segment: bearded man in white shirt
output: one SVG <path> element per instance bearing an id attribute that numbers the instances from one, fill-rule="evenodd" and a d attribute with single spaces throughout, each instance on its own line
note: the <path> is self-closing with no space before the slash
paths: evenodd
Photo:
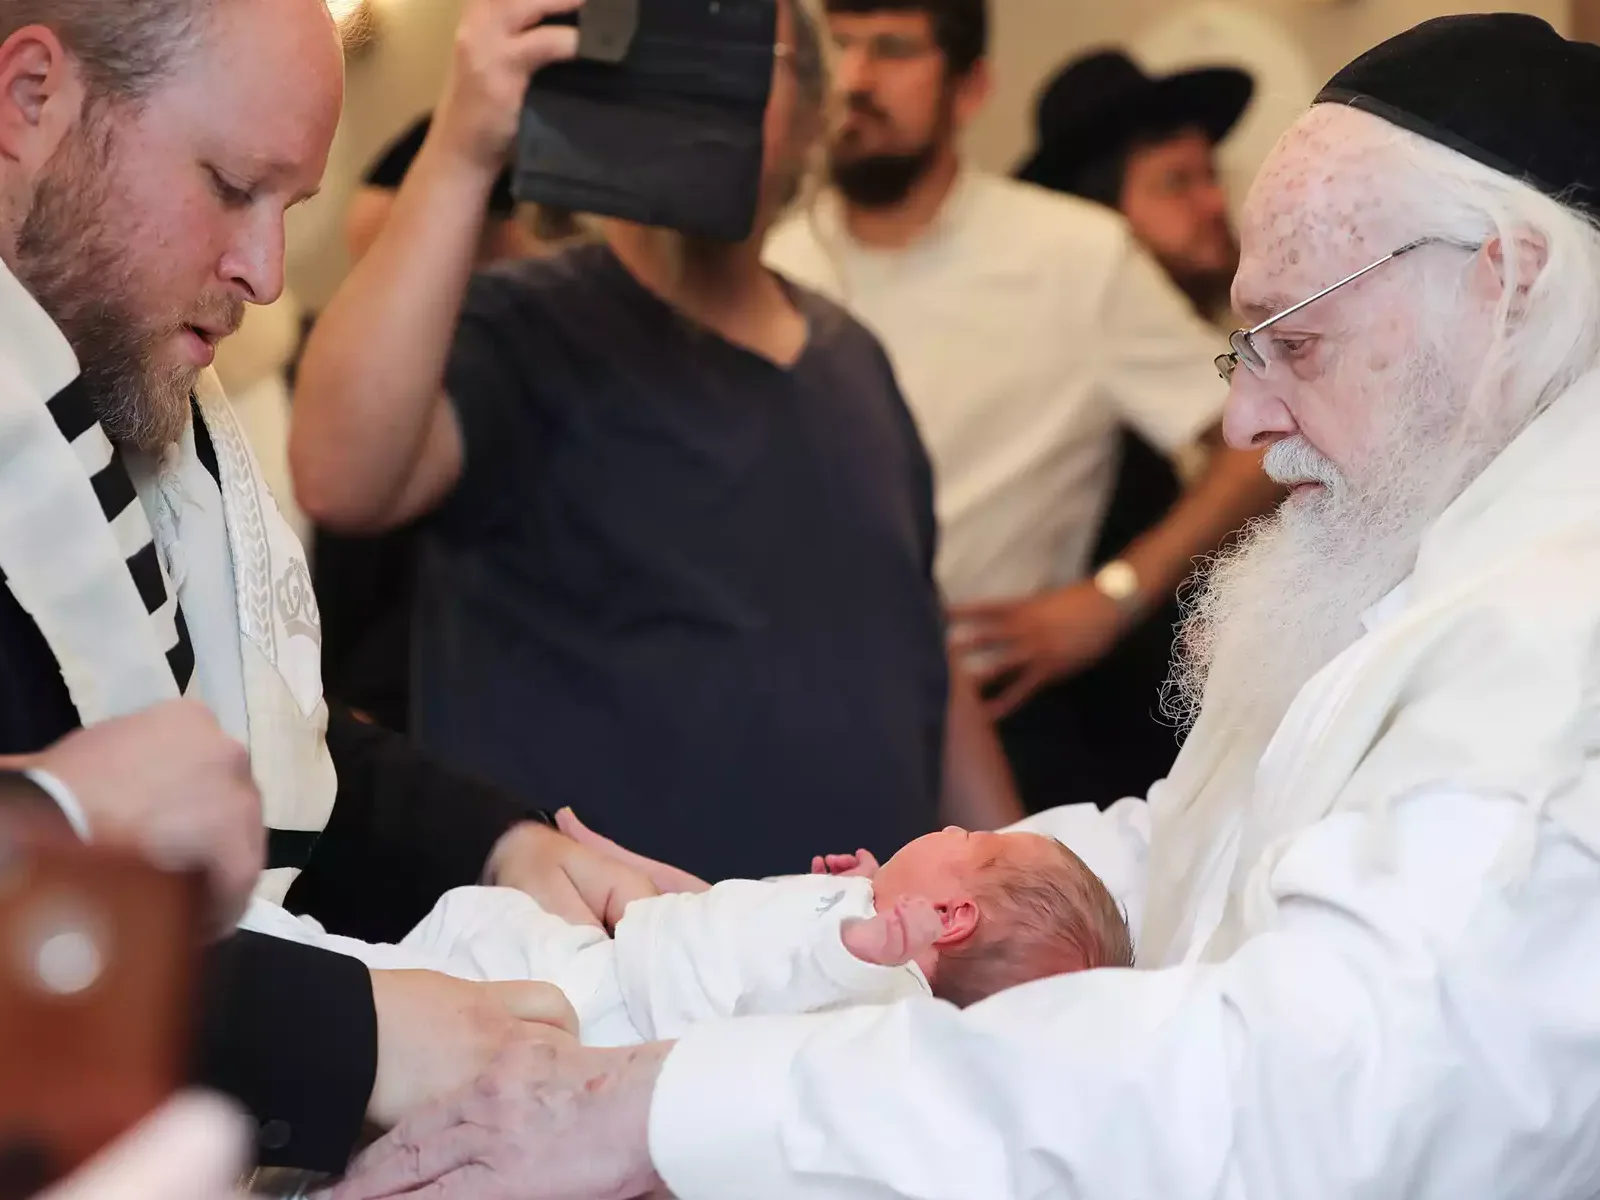
<path id="1" fill-rule="evenodd" d="M 1278 515 L 1218 572 L 1188 636 L 1185 691 L 1204 708 L 1170 780 L 1105 815 L 1062 810 L 1043 819 L 1118 891 L 1145 894 L 1136 971 L 1092 971 L 1021 987 L 961 1012 L 930 1001 L 820 1016 L 733 1021 L 696 1030 L 678 1043 L 623 1051 L 579 1050 L 558 1038 L 505 1059 L 479 1085 L 401 1127 L 359 1163 L 340 1200 L 392 1195 L 626 1197 L 663 1185 L 681 1200 L 1089 1197 L 1236 1197 L 1587 1200 L 1600 1180 L 1600 955 L 1600 390 L 1600 164 L 1589 124 L 1600 99 L 1600 47 L 1568 42 L 1531 16 L 1478 14 L 1425 23 L 1343 69 L 1272 154 L 1248 201 L 1235 302 L 1257 327 L 1234 336 L 1227 432 L 1235 447 L 1268 446 L 1268 470 L 1293 490 Z"/>
<path id="2" fill-rule="evenodd" d="M 832 186 L 805 212 L 773 232 L 765 254 L 770 266 L 844 304 L 882 340 L 933 462 L 940 533 L 937 578 L 951 611 L 956 655 L 988 695 L 1025 801 L 1034 810 L 1073 796 L 1107 803 L 1170 766 L 1177 740 L 1152 717 L 1171 639 L 1114 653 L 1148 619 L 1157 618 L 1200 557 L 1277 499 L 1253 453 L 1224 447 L 1218 426 L 1226 391 L 1209 367 L 1217 340 L 1118 214 L 1099 205 L 984 172 L 964 160 L 961 137 L 987 101 L 989 0 L 827 0 L 843 122 L 829 150 Z M 1196 458 L 1203 464 L 1185 492 L 1115 541 L 1105 563 L 1095 554 L 1115 482 L 1124 426 L 1171 459 Z"/>

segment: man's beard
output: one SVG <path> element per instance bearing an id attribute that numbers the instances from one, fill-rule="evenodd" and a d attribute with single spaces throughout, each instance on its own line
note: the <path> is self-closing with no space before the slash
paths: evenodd
<path id="1" fill-rule="evenodd" d="M 836 146 L 830 162 L 831 181 L 848 202 L 861 208 L 875 210 L 895 207 L 904 201 L 914 188 L 929 172 L 937 161 L 952 118 L 948 97 L 941 100 L 941 111 L 937 127 L 925 143 L 911 152 L 845 157 Z M 845 100 L 850 111 L 880 121 L 888 119 L 867 95 L 852 94 Z"/>
<path id="2" fill-rule="evenodd" d="M 1231 289 L 1237 270 L 1237 253 L 1233 264 L 1219 269 L 1198 270 L 1167 262 L 1162 263 L 1173 282 L 1189 301 L 1197 313 L 1208 323 L 1222 323 L 1231 311 Z"/>
<path id="3" fill-rule="evenodd" d="M 1222 266 L 1201 268 L 1193 267 L 1189 262 L 1158 255 L 1160 264 L 1173 282 L 1186 297 L 1197 312 L 1206 322 L 1221 323 L 1231 311 L 1231 287 L 1239 265 L 1239 246 L 1230 228 L 1227 233 L 1229 252 L 1226 262 Z"/>
<path id="4" fill-rule="evenodd" d="M 1290 497 L 1273 515 L 1256 521 L 1237 545 L 1217 557 L 1197 593 L 1186 602 L 1177 655 L 1164 697 L 1167 714 L 1187 725 L 1198 716 L 1201 704 L 1224 707 L 1228 726 L 1266 744 L 1301 687 L 1363 634 L 1362 615 L 1411 573 L 1423 535 L 1441 513 L 1517 432 L 1503 421 L 1494 429 L 1467 421 L 1468 404 L 1438 355 L 1424 352 L 1398 382 L 1387 385 L 1367 402 L 1385 404 L 1396 414 L 1380 451 L 1355 480 L 1347 477 L 1300 436 L 1275 444 L 1266 456 L 1266 472 L 1281 483 L 1321 482 L 1321 493 Z"/>
<path id="5" fill-rule="evenodd" d="M 65 141 L 38 181 L 30 210 L 19 233 L 14 268 L 18 278 L 65 335 L 78 357 L 82 381 L 106 434 L 114 443 L 155 451 L 179 439 L 187 425 L 197 367 L 162 365 L 158 352 L 187 322 L 181 317 L 140 321 L 137 304 L 140 289 L 131 262 L 141 250 L 132 237 L 117 238 L 116 230 L 127 228 L 108 186 L 108 151 L 93 144 L 94 134 L 82 131 Z M 235 329 L 243 311 L 238 301 L 212 302 L 207 313 L 194 319 Z"/>
<path id="6" fill-rule="evenodd" d="M 858 207 L 873 210 L 895 207 L 904 201 L 913 189 L 929 172 L 938 154 L 938 146 L 931 142 L 914 153 L 874 155 L 847 161 L 834 160 L 831 179 L 845 199 Z"/>

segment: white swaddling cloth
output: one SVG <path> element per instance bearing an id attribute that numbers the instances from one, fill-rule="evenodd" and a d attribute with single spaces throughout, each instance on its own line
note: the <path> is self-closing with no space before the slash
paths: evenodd
<path id="1" fill-rule="evenodd" d="M 581 1041 L 590 1046 L 616 1046 L 677 1037 L 699 1022 L 739 1015 L 819 1012 L 931 994 L 928 983 L 917 966 L 879 967 L 857 960 L 844 946 L 840 932 L 844 920 L 874 915 L 871 881 L 854 878 L 799 876 L 766 881 L 728 880 L 703 893 L 655 897 L 630 904 L 612 939 L 598 928 L 575 925 L 549 913 L 521 891 L 471 886 L 446 893 L 428 916 L 397 945 L 370 944 L 328 934 L 317 923 L 264 901 L 255 902 L 240 927 L 350 955 L 374 969 L 426 969 L 479 981 L 531 980 L 560 986 L 579 1015 Z"/>

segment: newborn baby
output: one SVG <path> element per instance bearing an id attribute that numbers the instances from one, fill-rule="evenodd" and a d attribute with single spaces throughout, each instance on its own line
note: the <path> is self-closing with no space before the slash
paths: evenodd
<path id="1" fill-rule="evenodd" d="M 965 1006 L 1019 983 L 1099 966 L 1131 966 L 1132 950 L 1126 922 L 1104 885 L 1061 843 L 1035 834 L 972 833 L 953 827 L 915 840 L 880 867 L 866 852 L 815 859 L 812 875 L 762 881 L 730 880 L 701 893 L 672 894 L 633 902 L 609 939 L 600 929 L 572 924 L 545 912 L 527 895 L 506 889 L 462 888 L 445 895 L 430 915 L 397 946 L 370 945 L 328 935 L 313 923 L 266 904 L 254 905 L 243 926 L 354 955 L 378 969 L 431 969 L 477 980 L 536 980 L 560 986 L 579 1014 L 581 1039 L 589 1045 L 622 1045 L 676 1037 L 697 1022 L 728 1016 L 811 1012 L 931 994 Z"/>
<path id="2" fill-rule="evenodd" d="M 896 959 L 917 965 L 935 996 L 964 1007 L 1015 985 L 1054 975 L 1107 966 L 1132 967 L 1133 948 L 1125 917 L 1105 886 L 1069 848 L 1052 838 L 1026 833 L 973 833 L 954 826 L 911 842 L 881 867 L 869 852 L 814 858 L 812 874 L 872 880 L 873 918 L 842 923 L 840 938 L 855 957 L 873 963 Z"/>

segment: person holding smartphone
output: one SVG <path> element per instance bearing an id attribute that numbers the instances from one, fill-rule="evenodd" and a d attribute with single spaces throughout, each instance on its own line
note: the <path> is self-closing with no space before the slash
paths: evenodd
<path id="1" fill-rule="evenodd" d="M 473 0 L 464 13 L 451 82 L 383 231 L 327 308 L 309 342 L 298 382 L 291 460 L 301 501 L 324 526 L 374 532 L 425 517 L 416 637 L 412 734 L 446 760 L 556 808 L 570 804 L 644 852 L 712 877 L 793 871 L 795 845 L 894 846 L 938 823 L 949 686 L 940 601 L 932 577 L 935 531 L 928 461 L 879 343 L 841 310 L 762 267 L 763 234 L 800 194 L 826 130 L 828 88 L 821 21 L 799 0 L 781 2 L 756 233 L 734 245 L 614 220 L 597 221 L 600 236 L 553 259 L 520 262 L 472 276 L 486 200 L 512 141 L 529 75 L 574 50 L 570 29 L 539 24 L 568 0 Z M 957 688 L 947 792 L 972 803 L 949 810 L 972 825 L 999 825 L 1016 811 L 1002 763 L 974 699 Z"/>

